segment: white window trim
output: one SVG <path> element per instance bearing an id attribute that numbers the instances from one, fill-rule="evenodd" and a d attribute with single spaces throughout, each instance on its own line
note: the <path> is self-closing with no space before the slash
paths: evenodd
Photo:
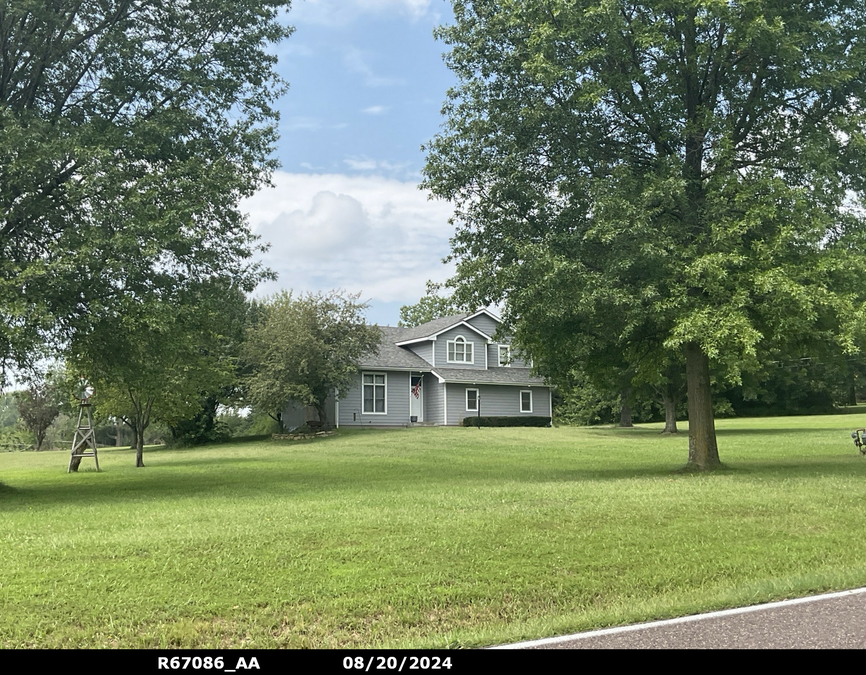
<path id="1" fill-rule="evenodd" d="M 362 386 L 361 399 L 361 410 L 363 415 L 387 415 L 387 404 L 388 398 L 387 394 L 388 382 L 387 372 L 364 371 L 366 372 L 362 372 L 361 382 Z M 375 409 L 375 386 L 384 386 L 384 412 L 368 412 L 364 410 L 364 400 L 365 402 L 364 390 L 365 386 L 374 386 L 373 405 Z M 384 385 L 376 385 L 374 382 L 369 384 L 364 382 L 364 376 L 371 375 L 373 376 L 380 375 L 384 376 Z"/>
<path id="2" fill-rule="evenodd" d="M 446 346 L 446 361 L 449 363 L 454 363 L 474 365 L 474 354 L 475 356 L 474 342 L 469 341 L 461 335 L 452 340 L 447 341 Z M 456 356 L 456 344 L 459 342 L 464 345 L 464 360 L 452 360 L 450 357 L 450 353 L 452 345 L 455 345 L 454 351 Z M 472 352 L 472 360 L 466 360 L 465 358 L 467 345 Z"/>
<path id="3" fill-rule="evenodd" d="M 509 345 L 498 345 L 497 350 L 497 362 L 500 367 L 511 367 L 511 349 Z M 504 364 L 502 361 L 502 351 L 503 349 L 507 351 L 506 360 Z"/>
<path id="4" fill-rule="evenodd" d="M 533 395 L 532 390 L 521 390 L 519 396 L 519 407 L 520 413 L 533 413 Z M 523 393 L 529 393 L 529 410 L 523 410 Z"/>
<path id="5" fill-rule="evenodd" d="M 478 388 L 466 388 L 465 392 L 465 404 L 466 412 L 478 412 L 478 408 L 480 396 L 480 392 Z M 469 394 L 470 390 L 476 392 L 476 409 L 469 408 Z"/>

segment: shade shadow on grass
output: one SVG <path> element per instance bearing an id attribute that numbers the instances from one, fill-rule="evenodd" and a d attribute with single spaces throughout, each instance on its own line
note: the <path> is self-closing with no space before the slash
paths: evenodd
<path id="1" fill-rule="evenodd" d="M 771 482 L 787 480 L 792 477 L 811 478 L 838 476 L 866 475 L 866 462 L 854 464 L 832 459 L 817 459 L 768 462 L 737 461 L 710 472 L 682 472 L 682 466 L 604 467 L 567 468 L 517 467 L 506 471 L 488 463 L 472 466 L 455 466 L 449 463 L 435 464 L 421 461 L 397 466 L 388 461 L 367 461 L 341 473 L 332 467 L 325 470 L 287 463 L 283 472 L 263 465 L 269 462 L 258 458 L 231 458 L 231 468 L 224 471 L 177 471 L 179 466 L 187 468 L 222 463 L 212 458 L 196 463 L 185 459 L 181 462 L 173 462 L 106 476 L 106 482 L 61 481 L 45 485 L 16 488 L 0 485 L 0 502 L 6 508 L 25 507 L 37 503 L 44 505 L 92 502 L 119 504 L 137 501 L 184 499 L 213 495 L 217 493 L 228 494 L 237 499 L 253 499 L 263 495 L 277 495 L 285 497 L 323 496 L 335 492 L 403 491 L 415 485 L 422 491 L 452 491 L 457 484 L 595 483 L 670 478 L 686 480 L 709 476 L 740 476 Z"/>
<path id="2" fill-rule="evenodd" d="M 774 426 L 775 427 L 752 428 L 720 428 L 715 431 L 718 437 L 735 436 L 768 436 L 782 434 L 797 434 L 810 435 L 816 433 L 825 433 L 836 436 L 847 437 L 850 443 L 850 433 L 838 428 L 826 427 L 796 427 Z"/>

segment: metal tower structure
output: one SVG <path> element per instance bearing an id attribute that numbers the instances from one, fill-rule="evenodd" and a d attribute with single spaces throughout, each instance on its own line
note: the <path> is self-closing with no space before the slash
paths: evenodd
<path id="1" fill-rule="evenodd" d="M 82 378 L 74 396 L 80 400 L 77 427 L 73 439 L 69 464 L 67 473 L 77 471 L 82 457 L 94 457 L 97 472 L 99 469 L 97 449 L 89 399 L 93 393 L 93 388 Z"/>

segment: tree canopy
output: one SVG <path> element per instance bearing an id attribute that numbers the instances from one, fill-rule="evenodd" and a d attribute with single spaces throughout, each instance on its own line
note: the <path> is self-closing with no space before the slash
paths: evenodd
<path id="1" fill-rule="evenodd" d="M 52 373 L 48 374 L 29 383 L 26 389 L 16 392 L 17 407 L 20 418 L 26 428 L 34 435 L 37 451 L 41 450 L 49 427 L 60 414 L 63 397 L 58 376 Z"/>
<path id="2" fill-rule="evenodd" d="M 463 308 L 459 306 L 453 295 L 444 296 L 440 294 L 442 285 L 427 281 L 427 292 L 417 303 L 401 306 L 399 311 L 400 317 L 397 326 L 406 327 L 414 327 L 438 318 L 459 313 Z"/>
<path id="3" fill-rule="evenodd" d="M 866 164 L 866 6 L 853 0 L 792 3 L 779 0 L 659 0 L 644 2 L 596 0 L 453 0 L 456 22 L 437 33 L 452 49 L 445 59 L 460 81 L 447 97 L 444 130 L 429 144 L 424 186 L 456 206 L 452 256 L 457 262 L 456 291 L 480 305 L 504 301 L 504 319 L 541 372 L 555 379 L 574 363 L 591 364 L 615 348 L 635 366 L 685 360 L 689 410 L 689 465 L 702 470 L 719 465 L 710 394 L 710 364 L 731 381 L 756 364 L 757 345 L 792 346 L 829 340 L 850 353 L 862 345 L 864 244 L 862 205 Z"/>
<path id="4" fill-rule="evenodd" d="M 237 377 L 237 334 L 242 331 L 245 298 L 242 292 L 221 282 L 208 281 L 195 287 L 185 286 L 173 290 L 169 296 L 144 302 L 139 298 L 130 298 L 115 317 L 103 318 L 93 324 L 89 330 L 76 333 L 69 348 L 69 366 L 72 371 L 86 375 L 96 390 L 93 400 L 100 414 L 118 418 L 133 430 L 137 467 L 143 466 L 143 449 L 145 432 L 150 424 L 157 419 L 170 427 L 201 412 L 203 394 L 229 387 Z"/>
<path id="5" fill-rule="evenodd" d="M 381 341 L 381 330 L 365 323 L 363 313 L 368 305 L 358 302 L 359 295 L 346 295 L 336 292 L 294 295 L 284 291 L 260 303 L 260 319 L 249 331 L 243 351 L 247 367 L 252 371 L 247 384 L 248 397 L 253 409 L 277 416 L 289 401 L 316 407 L 321 421 L 326 422 L 325 399 L 337 391 L 338 397 L 345 395 L 358 371 L 358 361 L 363 354 L 377 352 Z"/>
<path id="6" fill-rule="evenodd" d="M 264 184 L 276 163 L 269 157 L 276 137 L 274 101 L 285 88 L 273 69 L 277 58 L 268 52 L 269 46 L 291 34 L 278 15 L 289 0 L 82 0 L 68 1 L 21 0 L 0 4 L 0 320 L 0 376 L 10 367 L 32 361 L 36 346 L 48 338 L 61 346 L 100 317 L 115 315 L 126 298 L 166 295 L 172 289 L 223 277 L 250 291 L 264 272 L 249 261 L 257 246 L 237 203 Z"/>

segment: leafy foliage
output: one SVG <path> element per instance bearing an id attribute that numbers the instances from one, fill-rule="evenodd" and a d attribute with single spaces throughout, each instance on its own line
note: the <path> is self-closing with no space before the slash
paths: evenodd
<path id="1" fill-rule="evenodd" d="M 285 87 L 272 70 L 277 58 L 266 50 L 292 32 L 278 21 L 278 12 L 289 0 L 87 0 L 47 3 L 42 0 L 22 0 L 5 4 L 0 14 L 0 49 L 3 55 L 0 92 L 0 375 L 10 364 L 25 365 L 38 356 L 35 348 L 47 337 L 64 346 L 73 335 L 120 313 L 127 300 L 166 293 L 216 278 L 230 279 L 250 291 L 264 271 L 248 261 L 258 246 L 237 203 L 261 186 L 276 163 L 269 158 L 276 136 L 272 103 Z"/>
<path id="2" fill-rule="evenodd" d="M 398 326 L 405 327 L 414 327 L 433 320 L 458 313 L 467 308 L 460 306 L 453 295 L 445 296 L 440 295 L 441 288 L 438 284 L 428 281 L 427 286 L 427 293 L 415 304 L 401 306 Z"/>
<path id="3" fill-rule="evenodd" d="M 844 0 L 804 4 L 762 0 L 737 4 L 712 0 L 653 0 L 649 2 L 453 0 L 456 22 L 437 33 L 452 49 L 445 59 L 460 80 L 445 102 L 445 128 L 428 146 L 425 187 L 455 204 L 458 229 L 452 243 L 457 298 L 478 305 L 505 302 L 504 322 L 544 376 L 563 381 L 576 363 L 589 372 L 604 369 L 613 350 L 649 382 L 654 364 L 686 361 L 689 408 L 689 463 L 700 468 L 719 466 L 710 396 L 711 368 L 733 383 L 758 365 L 757 350 L 771 347 L 791 354 L 808 344 L 832 344 L 853 353 L 862 345 L 864 244 L 866 232 L 860 210 L 866 173 L 866 82 L 862 67 L 866 53 L 866 10 L 862 3 Z"/>
<path id="4" fill-rule="evenodd" d="M 811 414 L 833 412 L 837 407 L 856 404 L 859 384 L 865 371 L 860 358 L 846 358 L 840 354 L 833 358 L 826 354 L 800 358 L 787 358 L 783 355 L 775 354 L 765 359 L 759 372 L 745 374 L 740 384 L 724 388 L 721 393 L 729 400 L 735 414 L 744 416 Z"/>
<path id="5" fill-rule="evenodd" d="M 228 440 L 231 436 L 231 429 L 219 419 L 218 412 L 219 400 L 216 395 L 209 395 L 202 398 L 199 409 L 190 417 L 176 421 L 171 428 L 172 440 L 181 445 L 197 445 Z"/>
<path id="6" fill-rule="evenodd" d="M 41 450 L 48 429 L 61 412 L 61 403 L 62 395 L 57 380 L 50 377 L 46 377 L 29 385 L 26 389 L 21 391 L 16 394 L 18 412 L 20 419 L 26 428 L 33 434 L 36 441 L 36 451 Z"/>
<path id="7" fill-rule="evenodd" d="M 245 302 L 242 291 L 217 282 L 208 282 L 195 288 L 181 287 L 163 299 L 150 298 L 149 302 L 130 300 L 113 320 L 96 322 L 88 333 L 77 333 L 70 348 L 70 365 L 93 382 L 96 391 L 93 400 L 101 414 L 119 418 L 134 431 L 138 466 L 143 466 L 142 456 L 145 431 L 154 419 L 172 426 L 201 412 L 201 393 L 229 387 L 236 377 L 237 358 L 225 346 L 238 329 L 229 318 L 244 316 L 234 307 Z"/>
<path id="8" fill-rule="evenodd" d="M 171 424 L 171 434 L 174 441 L 184 445 L 198 445 L 226 440 L 233 435 L 230 426 L 221 419 L 220 406 L 243 405 L 244 385 L 240 356 L 248 321 L 255 309 L 239 290 L 235 289 L 222 298 L 212 318 L 218 324 L 214 352 L 225 370 L 222 377 L 210 379 L 209 387 L 201 390 L 198 397 L 199 404 L 190 417 L 175 417 Z"/>
<path id="9" fill-rule="evenodd" d="M 274 416 L 291 400 L 318 408 L 320 420 L 325 421 L 325 399 L 336 390 L 340 396 L 347 392 L 356 373 L 358 360 L 363 354 L 378 351 L 382 335 L 377 327 L 365 325 L 363 315 L 366 304 L 358 302 L 359 295 L 344 295 L 336 291 L 295 296 L 290 292 L 283 291 L 260 305 L 262 315 L 260 321 L 250 329 L 244 349 L 245 360 L 252 372 L 248 379 L 248 395 L 254 410 L 265 411 Z"/>
<path id="10" fill-rule="evenodd" d="M 33 443 L 34 439 L 33 434 L 24 429 L 22 425 L 14 425 L 0 428 L 0 451 L 15 451 L 32 450 L 34 447 Z"/>

